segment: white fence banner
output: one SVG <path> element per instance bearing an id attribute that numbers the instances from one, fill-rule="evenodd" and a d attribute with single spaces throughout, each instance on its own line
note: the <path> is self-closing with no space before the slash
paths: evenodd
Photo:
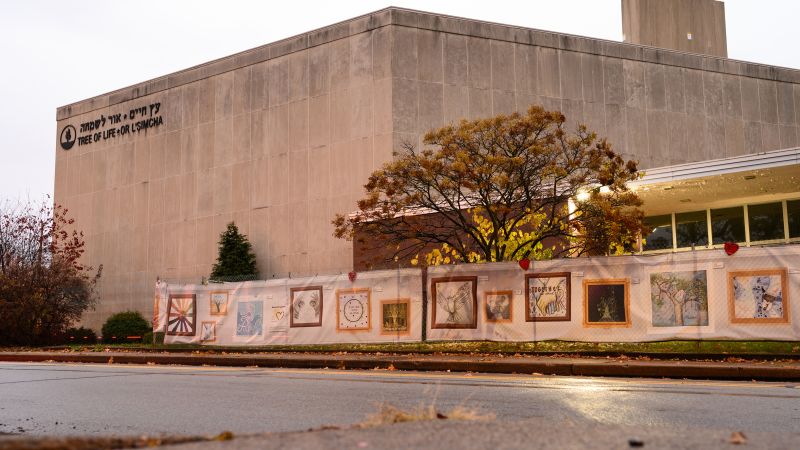
<path id="1" fill-rule="evenodd" d="M 166 322 L 165 343 L 196 343 L 214 345 L 320 344 L 343 343 L 421 341 L 422 271 L 418 268 L 357 273 L 353 282 L 348 275 L 328 276 L 200 285 L 169 285 L 165 294 Z"/>
<path id="2" fill-rule="evenodd" d="M 570 258 L 532 262 L 527 271 L 515 263 L 469 264 L 430 267 L 426 272 L 426 297 L 423 304 L 423 271 L 419 268 L 358 273 L 353 281 L 346 275 L 202 285 L 157 284 L 154 330 L 166 330 L 165 343 L 196 343 L 216 345 L 238 345 L 421 342 L 424 316 L 427 341 L 469 340 L 518 341 L 560 340 L 598 342 L 629 342 L 677 339 L 737 339 L 800 340 L 800 309 L 795 298 L 800 294 L 800 244 L 742 249 L 729 257 L 722 249 L 640 256 Z"/>
<path id="3" fill-rule="evenodd" d="M 432 267 L 428 272 L 429 285 L 428 340 L 480 340 L 513 341 L 556 340 L 599 342 L 651 341 L 673 339 L 749 339 L 800 340 L 800 309 L 794 297 L 800 294 L 800 245 L 742 249 L 730 257 L 720 250 L 673 253 L 642 256 L 571 258 L 532 262 L 528 270 L 524 272 L 516 262 Z"/>

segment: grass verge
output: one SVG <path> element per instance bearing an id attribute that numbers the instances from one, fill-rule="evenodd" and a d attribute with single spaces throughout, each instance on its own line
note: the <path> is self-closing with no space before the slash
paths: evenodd
<path id="1" fill-rule="evenodd" d="M 617 355 L 653 355 L 676 356 L 707 355 L 727 355 L 800 356 L 800 341 L 722 341 L 674 340 L 670 341 L 635 343 L 597 343 L 562 341 L 522 342 L 504 342 L 474 341 L 407 343 L 302 345 L 249 346 L 245 347 L 222 347 L 181 344 L 165 345 L 118 344 L 76 345 L 48 348 L 49 350 L 60 349 L 75 351 L 102 352 L 107 350 L 126 351 L 163 351 L 215 353 L 306 352 L 395 353 L 437 354 L 441 353 L 462 354 L 485 353 L 555 355 L 588 355 L 592 356 Z"/>

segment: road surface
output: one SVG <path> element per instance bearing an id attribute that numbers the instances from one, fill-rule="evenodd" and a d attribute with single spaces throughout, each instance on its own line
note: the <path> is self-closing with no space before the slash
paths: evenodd
<path id="1" fill-rule="evenodd" d="M 531 375 L 497 375 L 379 371 L 305 370 L 161 366 L 0 363 L 0 433 L 20 433 L 26 435 L 131 435 L 160 433 L 183 434 L 215 434 L 228 429 L 236 434 L 303 430 L 330 424 L 345 425 L 361 422 L 383 402 L 403 408 L 433 404 L 442 412 L 460 404 L 506 421 L 540 418 L 590 424 L 662 426 L 676 428 L 690 427 L 717 430 L 737 430 L 773 433 L 800 432 L 800 383 L 774 383 L 555 377 Z"/>

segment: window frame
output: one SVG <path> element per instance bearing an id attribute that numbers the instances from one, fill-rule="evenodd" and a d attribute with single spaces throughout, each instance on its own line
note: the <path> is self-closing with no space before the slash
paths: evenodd
<path id="1" fill-rule="evenodd" d="M 788 202 L 795 201 L 800 201 L 800 197 L 793 196 L 778 200 L 750 202 L 712 208 L 708 207 L 701 210 L 706 212 L 707 245 L 697 245 L 693 247 L 678 247 L 676 215 L 684 213 L 700 212 L 700 210 L 673 212 L 666 214 L 658 214 L 644 218 L 670 215 L 671 220 L 672 242 L 672 248 L 653 250 L 644 250 L 644 236 L 640 236 L 638 254 L 659 254 L 686 251 L 723 248 L 725 244 L 713 244 L 713 229 L 711 217 L 711 210 L 741 207 L 743 211 L 745 241 L 737 243 L 745 247 L 757 246 L 766 246 L 778 244 L 800 243 L 800 236 L 790 238 L 789 231 Z M 783 223 L 783 238 L 767 240 L 751 241 L 750 228 L 749 206 L 768 204 L 780 203 L 781 207 Z"/>

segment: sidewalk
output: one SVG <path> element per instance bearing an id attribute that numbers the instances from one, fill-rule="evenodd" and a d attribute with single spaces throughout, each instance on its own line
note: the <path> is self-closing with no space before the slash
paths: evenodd
<path id="1" fill-rule="evenodd" d="M 499 448 L 511 450 L 550 449 L 604 449 L 615 450 L 627 448 L 664 449 L 795 449 L 800 435 L 794 430 L 788 430 L 784 433 L 750 432 L 735 436 L 736 427 L 726 430 L 691 427 L 648 426 L 596 424 L 580 424 L 567 419 L 536 417 L 517 421 L 498 420 L 480 421 L 442 420 L 404 423 L 369 428 L 347 427 L 330 427 L 308 431 L 269 433 L 256 435 L 232 436 L 231 441 L 211 438 L 186 439 L 187 443 L 180 443 L 180 439 L 121 439 L 89 437 L 85 438 L 52 438 L 48 439 L 14 436 L 0 439 L 0 448 L 12 450 L 30 450 L 46 448 L 57 450 L 76 450 L 155 447 L 162 449 L 187 450 L 274 450 L 290 448 L 296 450 L 339 449 L 374 449 L 395 450 L 457 448 L 463 450 L 480 450 L 490 448 Z M 122 445 L 134 441 L 137 445 Z"/>
<path id="2" fill-rule="evenodd" d="M 622 357 L 614 358 L 585 358 L 563 357 L 478 355 L 425 355 L 401 354 L 293 353 L 228 354 L 195 353 L 103 352 L 66 352 L 0 352 L 0 361 L 11 362 L 53 362 L 135 364 L 154 364 L 167 365 L 288 368 L 372 369 L 531 374 L 577 376 L 636 377 L 779 381 L 800 381 L 800 361 L 748 361 L 734 360 L 725 362 L 669 360 L 639 360 Z"/>

